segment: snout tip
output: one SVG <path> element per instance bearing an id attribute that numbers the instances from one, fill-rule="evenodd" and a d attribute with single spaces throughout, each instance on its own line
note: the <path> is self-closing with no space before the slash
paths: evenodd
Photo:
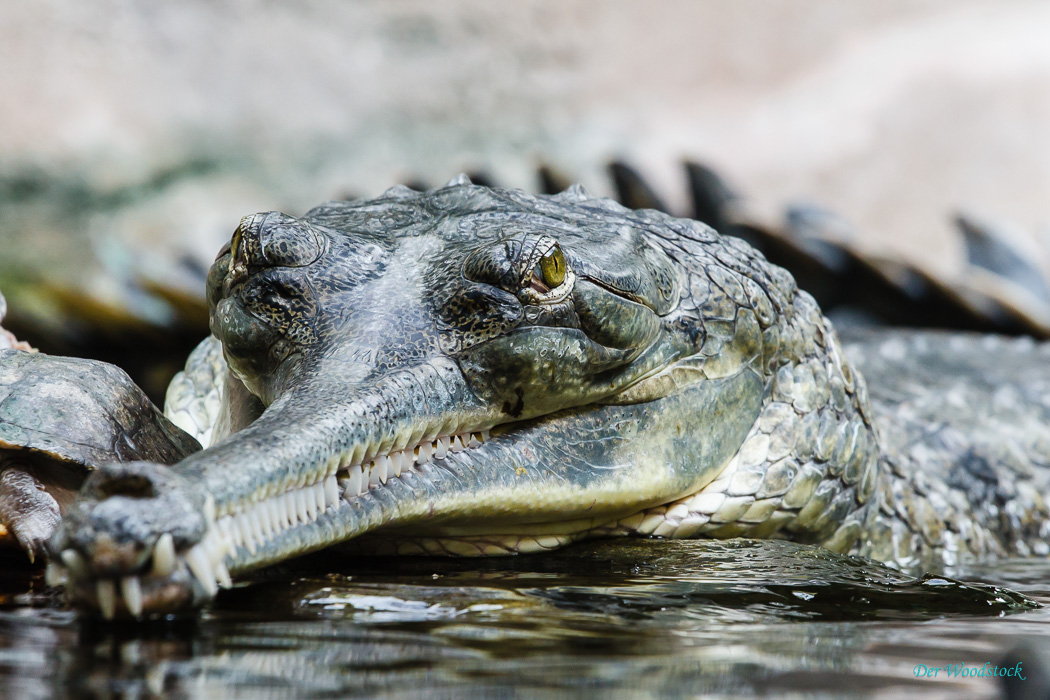
<path id="1" fill-rule="evenodd" d="M 65 585 L 67 598 L 81 609 L 100 614 L 104 618 L 165 614 L 194 607 L 210 597 L 202 590 L 180 554 L 191 550 L 202 541 L 209 527 L 209 500 L 189 487 L 187 481 L 162 465 L 145 461 L 105 465 L 93 473 L 49 542 L 52 564 L 48 573 L 48 583 Z"/>

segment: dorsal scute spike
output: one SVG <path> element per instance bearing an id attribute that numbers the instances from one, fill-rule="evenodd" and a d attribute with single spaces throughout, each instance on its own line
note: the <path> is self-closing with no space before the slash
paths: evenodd
<path id="1" fill-rule="evenodd" d="M 570 202 L 580 202 L 590 200 L 595 198 L 585 188 L 581 183 L 572 183 L 568 188 L 553 196 L 555 200 Z"/>
<path id="2" fill-rule="evenodd" d="M 1025 289 L 1045 304 L 1050 303 L 1050 282 L 1045 277 L 1038 264 L 1033 261 L 1033 251 L 1025 250 L 1019 245 L 1022 237 L 1007 226 L 972 212 L 958 212 L 954 219 L 958 231 L 962 234 L 968 264 L 998 276 Z"/>
<path id="3" fill-rule="evenodd" d="M 453 187 L 473 184 L 471 180 L 467 174 L 461 172 L 451 179 L 445 184 L 445 187 Z"/>
<path id="4" fill-rule="evenodd" d="M 382 193 L 381 198 L 390 198 L 401 199 L 411 197 L 419 193 L 407 185 L 399 184 L 389 188 Z"/>

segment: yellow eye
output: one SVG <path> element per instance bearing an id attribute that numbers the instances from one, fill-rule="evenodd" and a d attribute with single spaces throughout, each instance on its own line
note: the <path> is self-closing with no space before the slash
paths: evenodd
<path id="1" fill-rule="evenodd" d="M 541 257 L 538 267 L 542 275 L 543 282 L 551 289 L 558 287 L 565 281 L 566 275 L 566 263 L 560 247 L 554 246 L 548 253 Z"/>

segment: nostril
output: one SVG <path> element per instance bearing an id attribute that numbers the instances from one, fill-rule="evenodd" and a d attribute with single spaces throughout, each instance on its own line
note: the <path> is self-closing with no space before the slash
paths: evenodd
<path id="1" fill-rule="evenodd" d="M 175 478 L 169 467 L 149 462 L 125 462 L 101 465 L 96 471 L 89 475 L 82 489 L 82 493 L 89 495 L 94 499 L 101 501 L 114 496 L 119 496 L 136 499 L 149 499 L 158 498 L 168 491 Z"/>
<path id="2" fill-rule="evenodd" d="M 122 496 L 134 498 L 155 498 L 157 494 L 152 481 L 144 475 L 128 474 L 102 481 L 96 488 L 98 495 L 103 498 L 114 496 Z"/>

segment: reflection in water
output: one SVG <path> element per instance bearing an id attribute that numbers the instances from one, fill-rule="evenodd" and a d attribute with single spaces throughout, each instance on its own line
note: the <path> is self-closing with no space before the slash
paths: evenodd
<path id="1" fill-rule="evenodd" d="M 36 580 L 5 573 L 0 622 L 0 695 L 25 698 L 66 694 L 141 698 L 161 693 L 195 697 L 384 696 L 433 698 L 477 696 L 530 697 L 540 694 L 681 697 L 710 692 L 733 695 L 751 692 L 829 690 L 836 693 L 921 691 L 993 697 L 999 689 L 989 678 L 916 678 L 913 667 L 995 663 L 1022 638 L 1037 650 L 1050 638 L 1050 614 L 1031 600 L 1050 602 L 1046 561 L 1025 561 L 952 572 L 955 576 L 1006 584 L 1032 598 L 1001 588 L 932 576 L 916 579 L 872 563 L 779 541 L 615 541 L 584 544 L 551 554 L 487 560 L 413 559 L 338 559 L 342 574 L 334 574 L 330 552 L 272 571 L 224 593 L 200 619 L 119 627 L 75 620 Z"/>

